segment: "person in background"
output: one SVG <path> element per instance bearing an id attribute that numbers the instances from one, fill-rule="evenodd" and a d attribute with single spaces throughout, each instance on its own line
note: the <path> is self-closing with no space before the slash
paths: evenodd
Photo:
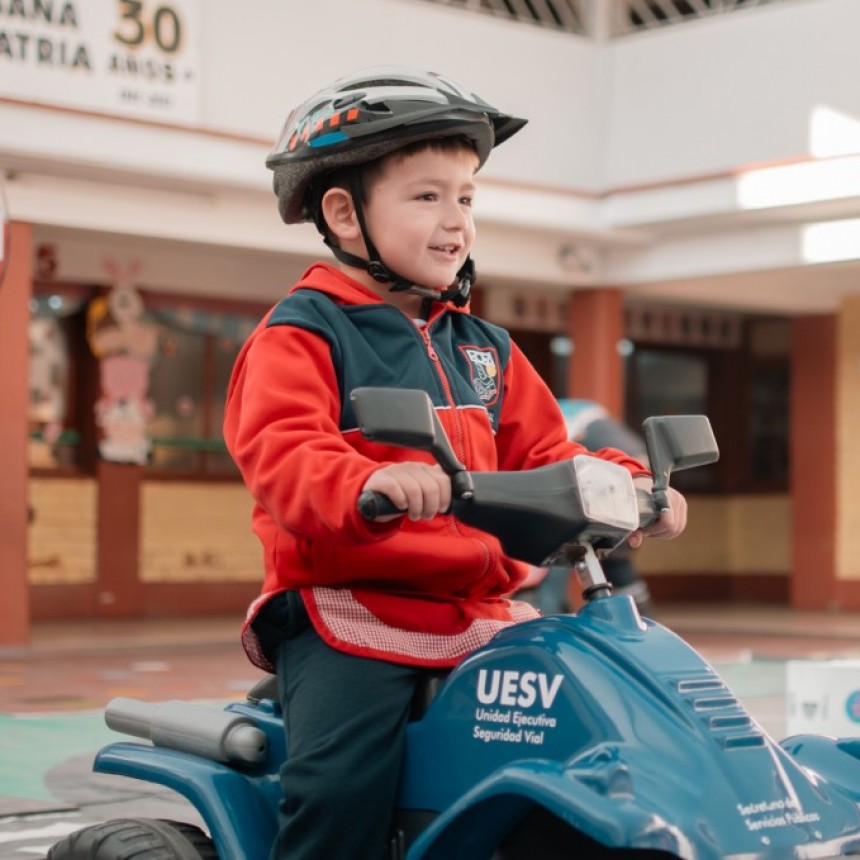
<path id="1" fill-rule="evenodd" d="M 593 452 L 606 448 L 618 449 L 647 465 L 648 459 L 644 438 L 623 422 L 613 418 L 605 407 L 595 401 L 580 399 L 561 399 L 559 403 L 567 425 L 569 438 Z M 571 608 L 569 594 L 571 573 L 566 569 L 532 568 L 522 588 L 517 593 L 517 597 L 532 604 L 545 615 L 568 612 Z M 615 594 L 628 594 L 633 598 L 641 615 L 650 616 L 654 610 L 648 586 L 633 564 L 633 548 L 625 542 L 602 560 L 602 566 Z"/>

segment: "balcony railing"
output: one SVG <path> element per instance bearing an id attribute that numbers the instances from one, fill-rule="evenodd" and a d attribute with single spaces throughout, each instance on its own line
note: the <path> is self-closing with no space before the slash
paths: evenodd
<path id="1" fill-rule="evenodd" d="M 790 0 L 428 0 L 438 4 L 486 14 L 594 38 L 609 38 L 711 16 Z"/>
<path id="2" fill-rule="evenodd" d="M 612 5 L 619 8 L 613 10 L 613 20 L 612 35 L 616 36 L 631 32 L 665 26 L 699 18 L 780 2 L 787 0 L 612 0 Z"/>
<path id="3" fill-rule="evenodd" d="M 438 4 L 492 15 L 526 23 L 540 25 L 581 35 L 587 35 L 590 31 L 588 16 L 593 0 L 429 0 Z"/>

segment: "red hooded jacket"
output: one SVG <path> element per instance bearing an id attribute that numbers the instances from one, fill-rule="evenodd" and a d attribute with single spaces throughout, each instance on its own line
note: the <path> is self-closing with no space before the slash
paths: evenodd
<path id="1" fill-rule="evenodd" d="M 569 458 L 586 449 L 567 440 L 564 421 L 554 396 L 504 330 L 451 305 L 435 304 L 431 320 L 419 328 L 409 317 L 333 267 L 322 263 L 312 266 L 287 297 L 268 313 L 243 347 L 236 363 L 228 392 L 224 429 L 226 442 L 255 501 L 252 526 L 264 549 L 265 579 L 261 595 L 250 607 L 242 639 L 253 663 L 271 672 L 250 624 L 264 602 L 280 590 L 299 590 L 316 631 L 333 647 L 349 653 L 416 665 L 449 667 L 485 643 L 502 627 L 537 615 L 529 605 L 506 598 L 526 578 L 527 565 L 505 557 L 496 538 L 445 515 L 417 523 L 402 518 L 383 524 L 366 522 L 356 509 L 356 500 L 368 476 L 383 465 L 404 460 L 431 462 L 428 454 L 371 442 L 361 435 L 347 395 L 361 385 L 427 390 L 457 455 L 469 470 L 529 469 Z M 598 454 L 639 474 L 647 472 L 640 463 L 619 451 L 607 449 Z"/>

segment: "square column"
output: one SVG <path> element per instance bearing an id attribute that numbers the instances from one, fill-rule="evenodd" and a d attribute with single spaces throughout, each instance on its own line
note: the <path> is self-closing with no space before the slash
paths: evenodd
<path id="1" fill-rule="evenodd" d="M 798 318 L 793 323 L 791 378 L 791 442 L 792 556 L 790 594 L 791 606 L 800 609 L 826 609 L 833 606 L 836 577 L 836 476 L 837 454 L 835 418 L 836 414 L 836 381 L 837 321 L 834 315 Z"/>
<path id="2" fill-rule="evenodd" d="M 604 405 L 615 418 L 622 420 L 624 413 L 624 388 L 623 359 L 618 349 L 619 341 L 625 336 L 623 294 L 616 288 L 577 290 L 571 293 L 569 325 L 569 335 L 573 344 L 570 364 L 568 397 L 595 400 Z"/>
<path id="3" fill-rule="evenodd" d="M 10 225 L 8 270 L 0 290 L 0 358 L 3 370 L 0 374 L 0 498 L 0 569 L 3 579 L 3 595 L 0 601 L 0 646 L 23 646 L 29 642 L 30 622 L 27 539 L 28 535 L 28 432 L 29 304 L 32 293 L 32 270 L 33 250 L 32 225 L 14 222 Z"/>
<path id="4" fill-rule="evenodd" d="M 835 441 L 836 445 L 835 479 L 836 487 L 836 590 L 834 603 L 839 608 L 860 609 L 860 435 L 857 430 L 860 425 L 860 295 L 846 295 L 841 302 L 837 328 Z"/>

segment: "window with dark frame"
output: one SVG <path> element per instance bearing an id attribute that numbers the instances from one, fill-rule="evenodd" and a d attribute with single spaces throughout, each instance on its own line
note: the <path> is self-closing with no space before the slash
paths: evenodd
<path id="1" fill-rule="evenodd" d="M 158 346 L 151 365 L 147 395 L 155 411 L 146 429 L 153 449 L 145 469 L 152 478 L 238 478 L 238 472 L 223 443 L 221 431 L 227 389 L 232 368 L 240 348 L 267 308 L 253 304 L 216 301 L 143 291 L 148 319 L 158 326 Z M 93 408 L 99 396 L 98 358 L 93 355 L 87 340 L 87 307 L 92 300 L 105 294 L 103 287 L 37 281 L 31 303 L 29 393 L 30 468 L 37 473 L 62 474 L 92 473 L 98 458 L 98 436 Z"/>
<path id="2" fill-rule="evenodd" d="M 632 351 L 626 363 L 626 421 L 638 431 L 646 417 L 659 415 L 705 414 L 714 419 L 709 393 L 711 384 L 713 356 L 704 351 L 673 347 L 641 346 Z M 679 473 L 673 477 L 673 485 L 683 491 L 714 491 L 720 489 L 719 473 L 715 465 Z"/>
<path id="3" fill-rule="evenodd" d="M 233 365 L 244 342 L 265 312 L 266 308 L 226 303 L 167 297 L 159 294 L 146 297 L 152 318 L 160 327 L 158 348 L 151 368 L 149 396 L 154 405 L 154 416 L 149 426 L 153 449 L 147 469 L 150 474 L 160 476 L 228 478 L 238 477 L 238 471 L 223 442 L 222 429 L 226 394 Z"/>
<path id="4" fill-rule="evenodd" d="M 789 320 L 753 319 L 745 320 L 743 341 L 738 350 L 722 350 L 650 343 L 638 343 L 626 363 L 626 420 L 637 428 L 647 415 L 701 412 L 709 416 L 723 454 L 716 465 L 677 474 L 675 482 L 680 490 L 711 492 L 787 492 L 790 480 L 789 435 L 790 357 L 788 345 Z"/>
<path id="5" fill-rule="evenodd" d="M 95 286 L 56 284 L 36 284 L 31 301 L 29 326 L 30 356 L 28 372 L 28 404 L 29 464 L 34 471 L 46 470 L 52 473 L 92 471 L 94 464 L 95 429 L 93 415 L 97 381 L 97 361 L 86 345 L 86 311 L 88 303 L 99 292 Z"/>

